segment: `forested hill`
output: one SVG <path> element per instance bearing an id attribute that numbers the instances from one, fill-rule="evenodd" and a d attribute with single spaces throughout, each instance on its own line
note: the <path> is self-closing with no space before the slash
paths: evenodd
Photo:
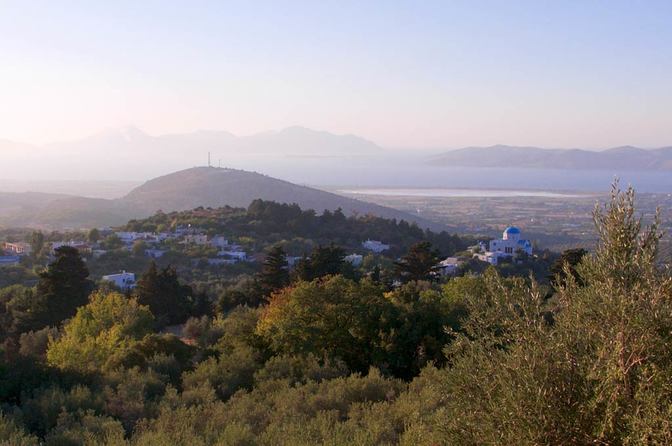
<path id="1" fill-rule="evenodd" d="M 370 215 L 418 223 L 420 227 L 441 230 L 444 226 L 402 211 L 338 195 L 317 189 L 299 185 L 253 172 L 209 167 L 195 167 L 153 179 L 130 192 L 127 196 L 117 199 L 98 199 L 56 194 L 34 194 L 0 193 L 0 225 L 55 229 L 72 228 L 85 228 L 121 225 L 133 218 L 144 218 L 160 210 L 166 212 L 179 211 L 201 207 L 246 207 L 255 199 L 271 200 L 283 203 L 296 203 L 304 209 L 314 209 L 319 213 L 325 210 L 333 211 L 340 208 L 346 215 Z"/>
<path id="2" fill-rule="evenodd" d="M 666 147 L 648 150 L 630 146 L 618 147 L 602 151 L 594 151 L 578 149 L 545 149 L 534 147 L 520 147 L 501 145 L 487 147 L 472 147 L 446 152 L 433 158 L 430 162 L 432 165 L 478 167 L 535 168 L 562 169 L 589 169 L 600 170 L 609 169 L 632 170 L 652 170 L 663 171 L 672 170 L 672 147 Z"/>
<path id="3" fill-rule="evenodd" d="M 296 204 L 285 204 L 257 199 L 246 208 L 223 207 L 219 208 L 199 208 L 187 211 L 166 213 L 160 212 L 146 219 L 131 220 L 123 229 L 130 231 L 147 232 L 160 232 L 169 230 L 179 226 L 189 226 L 201 229 L 210 234 L 224 234 L 228 236 L 251 238 L 259 246 L 268 246 L 280 242 L 286 242 L 290 251 L 292 244 L 301 246 L 301 241 L 309 240 L 314 244 L 328 245 L 333 244 L 349 248 L 359 248 L 362 241 L 369 239 L 380 240 L 391 245 L 391 254 L 401 254 L 413 244 L 422 241 L 429 241 L 442 253 L 448 255 L 464 249 L 476 240 L 451 234 L 444 231 L 434 232 L 404 220 L 388 219 L 370 215 L 355 215 L 347 216 L 339 209 L 333 212 L 327 211 L 318 216 L 314 210 L 303 210 Z"/>
<path id="4" fill-rule="evenodd" d="M 370 214 L 386 218 L 402 219 L 415 222 L 422 227 L 440 228 L 438 225 L 411 214 L 382 206 L 345 197 L 313 188 L 299 185 L 257 173 L 241 170 L 207 167 L 197 167 L 173 173 L 151 180 L 130 192 L 122 201 L 131 206 L 152 214 L 158 210 L 169 211 L 176 211 L 192 209 L 200 206 L 207 207 L 246 207 L 255 199 L 269 200 L 284 203 L 295 203 L 304 209 L 313 209 L 317 211 L 341 209 L 346 215 L 361 214 Z"/>

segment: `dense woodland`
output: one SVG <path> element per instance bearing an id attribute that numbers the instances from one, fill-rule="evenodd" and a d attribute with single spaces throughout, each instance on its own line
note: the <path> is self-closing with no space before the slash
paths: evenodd
<path id="1" fill-rule="evenodd" d="M 240 225 L 238 233 L 266 246 L 264 260 L 245 282 L 224 288 L 215 296 L 184 280 L 173 266 L 149 264 L 133 293 L 124 294 L 91 281 L 89 268 L 75 249 L 61 247 L 47 268 L 36 272 L 36 286 L 13 285 L 0 290 L 2 353 L 0 359 L 0 439 L 8 444 L 254 445 L 581 444 L 672 444 L 672 277 L 657 261 L 658 226 L 643 227 L 634 210 L 634 192 L 614 190 L 611 201 L 594 213 L 600 240 L 595 252 L 568 251 L 552 266 L 553 278 L 543 285 L 530 274 L 505 274 L 492 268 L 438 282 L 433 270 L 439 258 L 465 248 L 459 238 L 379 219 L 347 218 L 337 212 L 318 216 L 295 207 L 256 202 L 248 209 L 201 209 L 185 214 L 159 214 L 149 220 L 129 222 L 128 230 L 160 230 L 175 224 L 191 224 L 219 234 Z M 400 250 L 386 263 L 373 263 L 369 270 L 355 270 L 343 261 L 344 249 L 366 238 L 384 238 Z M 311 239 L 309 254 L 290 273 L 285 257 L 297 233 Z"/>

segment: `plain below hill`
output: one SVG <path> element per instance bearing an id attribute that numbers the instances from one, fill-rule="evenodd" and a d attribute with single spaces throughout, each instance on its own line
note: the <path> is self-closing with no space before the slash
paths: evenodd
<path id="1" fill-rule="evenodd" d="M 645 149 L 629 146 L 618 147 L 602 151 L 593 151 L 581 149 L 546 149 L 535 147 L 521 147 L 501 145 L 486 147 L 470 147 L 446 152 L 431 158 L 428 163 L 435 166 L 522 168 L 563 169 L 618 170 L 626 171 L 641 170 L 650 170 L 663 171 L 672 170 L 672 147 L 666 147 L 654 149 Z"/>
<path id="2" fill-rule="evenodd" d="M 342 196 L 317 189 L 299 185 L 257 173 L 239 170 L 209 167 L 197 167 L 156 178 L 134 189 L 127 195 L 118 199 L 98 199 L 55 194 L 0 193 L 0 225 L 44 228 L 49 229 L 79 228 L 121 225 L 131 219 L 147 217 L 160 210 L 166 212 L 189 210 L 199 207 L 246 207 L 255 199 L 285 203 L 295 203 L 304 209 L 313 209 L 320 213 L 325 210 L 335 210 L 339 208 L 347 215 L 371 215 L 417 223 L 420 227 L 441 230 L 443 226 L 402 211 Z"/>

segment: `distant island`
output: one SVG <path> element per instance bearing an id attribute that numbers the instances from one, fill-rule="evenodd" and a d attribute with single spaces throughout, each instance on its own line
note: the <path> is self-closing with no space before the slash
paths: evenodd
<path id="1" fill-rule="evenodd" d="M 427 163 L 436 166 L 488 167 L 511 168 L 573 169 L 590 170 L 646 170 L 665 171 L 672 170 L 672 146 L 653 149 L 644 149 L 631 146 L 625 146 L 613 148 L 602 151 L 594 151 L 582 149 L 546 149 L 535 147 L 524 147 L 501 145 L 486 147 L 469 147 L 445 152 L 430 159 Z"/>

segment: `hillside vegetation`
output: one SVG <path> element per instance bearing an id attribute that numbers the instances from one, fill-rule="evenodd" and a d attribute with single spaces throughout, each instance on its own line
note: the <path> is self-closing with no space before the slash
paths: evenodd
<path id="1" fill-rule="evenodd" d="M 190 294 L 169 270 L 148 272 L 130 296 L 102 288 L 82 302 L 90 287 L 85 266 L 73 248 L 62 249 L 34 289 L 14 286 L 0 291 L 3 347 L 0 363 L 0 441 L 11 444 L 207 445 L 211 444 L 262 445 L 390 445 L 487 444 L 497 445 L 672 444 L 672 276 L 657 264 L 658 226 L 643 227 L 634 211 L 634 191 L 615 191 L 605 207 L 596 209 L 595 222 L 600 238 L 598 248 L 557 274 L 551 291 L 523 278 L 504 278 L 492 269 L 482 275 L 455 278 L 443 284 L 413 279 L 389 290 L 373 277 L 350 278 L 338 273 L 276 281 L 283 270 L 280 251 L 268 256 L 261 278 L 277 287 L 256 305 L 234 307 L 188 320 L 182 338 L 157 331 L 157 311 L 173 311 L 175 305 L 159 305 L 162 299 L 186 299 Z M 416 271 L 429 251 L 421 244 L 404 256 L 398 267 Z M 197 300 L 182 301 L 195 311 Z"/>

